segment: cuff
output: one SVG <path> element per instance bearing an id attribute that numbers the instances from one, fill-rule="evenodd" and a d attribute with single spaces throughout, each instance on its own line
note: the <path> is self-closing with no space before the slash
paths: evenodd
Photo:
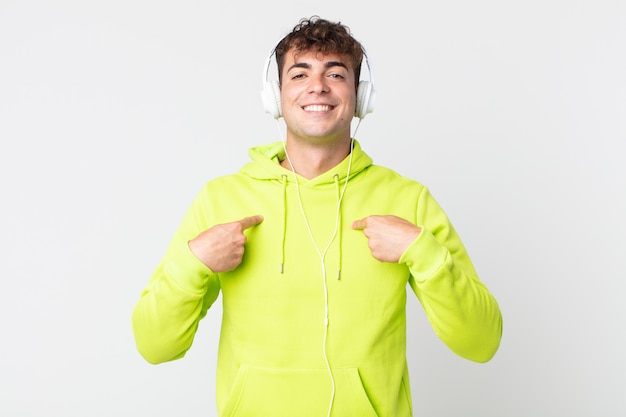
<path id="1" fill-rule="evenodd" d="M 165 273 L 182 288 L 188 291 L 193 292 L 204 293 L 208 278 L 215 273 L 198 259 L 193 253 L 186 242 L 179 247 L 177 252 L 165 265 Z"/>
<path id="2" fill-rule="evenodd" d="M 439 243 L 432 233 L 423 227 L 420 234 L 415 240 L 405 251 L 400 258 L 399 262 L 404 263 L 408 266 L 414 279 L 419 283 L 427 281 L 445 262 L 447 255 L 447 249 Z"/>

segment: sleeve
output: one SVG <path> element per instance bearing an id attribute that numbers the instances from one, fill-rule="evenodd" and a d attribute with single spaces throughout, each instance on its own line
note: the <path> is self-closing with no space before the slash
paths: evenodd
<path id="1" fill-rule="evenodd" d="M 409 283 L 421 303 L 436 334 L 453 352 L 462 357 L 477 362 L 487 362 L 493 357 L 499 348 L 502 332 L 502 317 L 497 301 L 478 277 L 464 246 L 445 213 L 431 195 L 428 189 L 424 188 L 418 200 L 416 223 L 422 228 L 422 232 L 403 254 L 400 260 L 409 267 L 411 274 Z"/>
<path id="2" fill-rule="evenodd" d="M 188 245 L 188 241 L 207 228 L 205 205 L 201 194 L 193 202 L 168 246 L 165 254 L 142 292 L 132 312 L 132 326 L 137 348 L 141 355 L 149 362 L 155 364 L 182 358 L 191 346 L 200 320 L 206 315 L 208 309 L 218 297 L 220 289 L 218 274 L 214 273 L 193 254 Z"/>

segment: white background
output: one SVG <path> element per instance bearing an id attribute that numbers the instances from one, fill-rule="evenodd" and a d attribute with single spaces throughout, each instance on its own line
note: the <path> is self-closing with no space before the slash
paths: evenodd
<path id="1" fill-rule="evenodd" d="M 410 297 L 409 361 L 416 416 L 536 417 L 541 416 L 622 416 L 626 414 L 625 196 L 626 80 L 626 5 L 622 0 L 430 1 L 230 1 L 0 1 L 0 266 L 0 415 L 8 417 L 215 416 L 214 376 L 220 312 L 218 304 L 202 323 L 193 348 L 183 360 L 154 366 L 146 363 L 135 350 L 130 324 L 131 310 L 193 197 L 209 178 L 237 171 L 248 159 L 247 148 L 279 139 L 273 119 L 262 111 L 260 96 L 263 63 L 272 45 L 302 18 L 315 14 L 347 24 L 367 48 L 379 97 L 374 113 L 366 117 L 356 136 L 374 161 L 427 184 L 457 227 L 483 280 L 499 300 L 505 321 L 501 349 L 489 364 L 475 364 L 456 357 L 436 339 L 414 297 Z"/>

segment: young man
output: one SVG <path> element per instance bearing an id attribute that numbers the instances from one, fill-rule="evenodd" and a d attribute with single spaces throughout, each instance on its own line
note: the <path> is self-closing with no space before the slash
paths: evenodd
<path id="1" fill-rule="evenodd" d="M 148 362 L 157 363 L 181 358 L 191 346 L 198 324 L 221 291 L 224 308 L 217 371 L 217 407 L 220 416 L 378 416 L 401 417 L 413 415 L 406 359 L 406 293 L 409 286 L 419 299 L 437 336 L 456 354 L 479 363 L 490 360 L 499 347 L 502 319 L 495 299 L 477 277 L 468 254 L 446 215 L 423 185 L 374 164 L 351 137 L 351 121 L 371 110 L 366 89 L 372 86 L 358 82 L 364 50 L 343 25 L 316 18 L 301 21 L 275 48 L 280 84 L 269 91 L 277 96 L 266 100 L 276 117 L 283 116 L 287 129 L 285 141 L 250 149 L 251 161 L 239 173 L 211 180 L 195 199 L 133 311 L 133 326 L 138 349 Z"/>

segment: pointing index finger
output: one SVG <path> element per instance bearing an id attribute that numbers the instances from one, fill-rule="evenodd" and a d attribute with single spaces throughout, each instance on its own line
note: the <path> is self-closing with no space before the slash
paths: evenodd
<path id="1" fill-rule="evenodd" d="M 251 216 L 243 218 L 239 222 L 242 226 L 244 230 L 256 225 L 262 222 L 264 218 L 260 215 L 254 215 L 256 216 Z"/>
<path id="2" fill-rule="evenodd" d="M 366 218 L 362 218 L 364 219 L 361 219 L 353 221 L 351 225 L 352 229 L 359 230 L 365 229 L 365 228 L 367 225 Z"/>

